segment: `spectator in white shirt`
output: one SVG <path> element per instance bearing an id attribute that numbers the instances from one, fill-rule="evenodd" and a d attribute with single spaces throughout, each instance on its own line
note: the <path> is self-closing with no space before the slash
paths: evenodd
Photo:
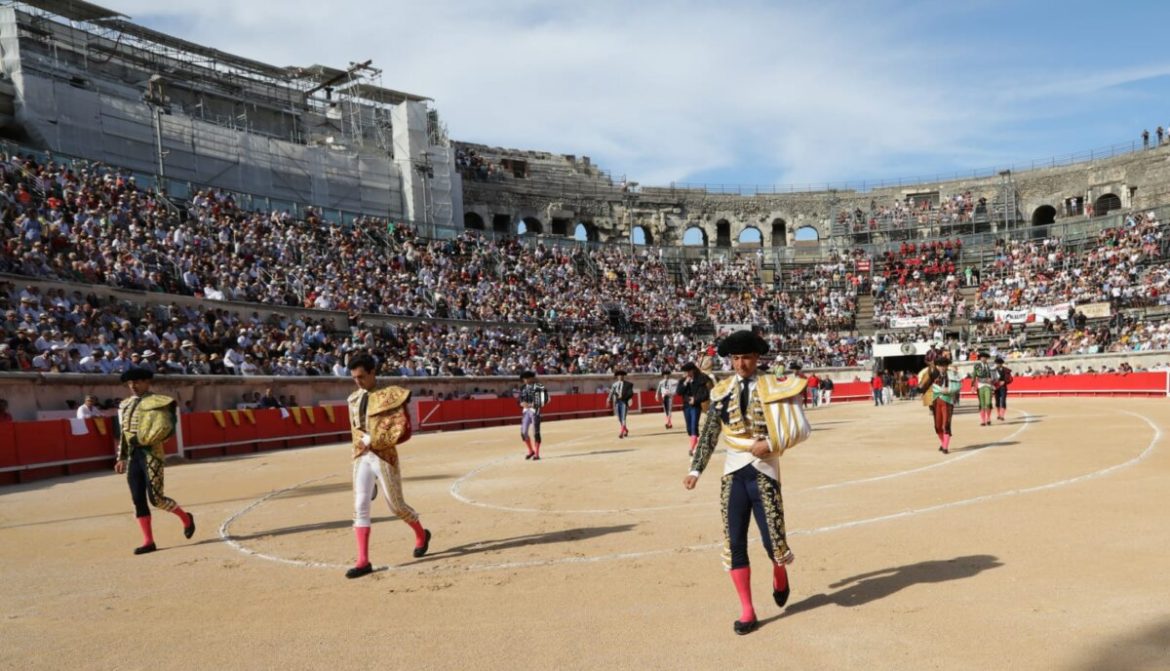
<path id="1" fill-rule="evenodd" d="M 82 405 L 77 408 L 76 415 L 77 419 L 88 419 L 93 417 L 97 417 L 102 415 L 101 411 L 97 404 L 98 400 L 96 396 L 92 395 L 87 395 Z"/>

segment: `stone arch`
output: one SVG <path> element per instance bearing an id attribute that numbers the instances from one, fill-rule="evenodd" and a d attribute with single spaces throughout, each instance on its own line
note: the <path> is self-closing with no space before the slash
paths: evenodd
<path id="1" fill-rule="evenodd" d="M 693 225 L 685 229 L 682 238 L 683 242 L 683 246 L 705 247 L 709 246 L 707 231 L 703 228 L 697 225 Z"/>
<path id="2" fill-rule="evenodd" d="M 1042 226 L 1054 224 L 1057 212 L 1056 208 L 1050 205 L 1041 205 L 1034 210 L 1031 221 L 1033 226 Z"/>
<path id="3" fill-rule="evenodd" d="M 508 234 L 512 233 L 513 229 L 512 217 L 507 214 L 495 214 L 492 218 L 492 231 L 496 233 L 501 233 Z"/>
<path id="4" fill-rule="evenodd" d="M 716 223 L 716 247 L 725 248 L 731 247 L 731 223 L 726 219 L 719 219 Z"/>
<path id="5" fill-rule="evenodd" d="M 787 244 L 787 230 L 788 226 L 785 219 L 777 217 L 771 221 L 771 244 L 773 247 L 784 246 Z"/>
<path id="6" fill-rule="evenodd" d="M 1113 193 L 1107 193 L 1098 197 L 1094 202 L 1094 207 L 1093 216 L 1105 216 L 1108 212 L 1119 209 L 1123 206 L 1122 205 L 1120 197 Z"/>
<path id="7" fill-rule="evenodd" d="M 762 247 L 764 240 L 763 232 L 755 226 L 746 226 L 740 232 L 737 238 L 737 242 L 738 246 L 743 246 Z"/>
<path id="8" fill-rule="evenodd" d="M 520 235 L 538 235 L 543 234 L 543 225 L 541 221 L 535 217 L 523 217 L 517 225 L 517 233 Z"/>
<path id="9" fill-rule="evenodd" d="M 795 241 L 799 243 L 818 242 L 820 239 L 820 232 L 814 225 L 803 225 L 795 231 Z"/>
<path id="10" fill-rule="evenodd" d="M 600 241 L 599 231 L 595 225 L 589 222 L 578 222 L 574 230 L 573 238 L 579 241 L 596 242 Z"/>
<path id="11" fill-rule="evenodd" d="M 551 221 L 551 234 L 558 236 L 569 236 L 569 225 L 571 221 L 565 218 L 560 218 L 554 217 Z"/>
<path id="12" fill-rule="evenodd" d="M 485 227 L 484 219 L 478 213 L 472 212 L 466 212 L 464 216 L 464 225 L 466 229 L 469 229 L 483 231 Z"/>
<path id="13" fill-rule="evenodd" d="M 630 240 L 633 245 L 654 245 L 654 240 L 651 231 L 645 226 L 637 225 L 631 231 Z"/>

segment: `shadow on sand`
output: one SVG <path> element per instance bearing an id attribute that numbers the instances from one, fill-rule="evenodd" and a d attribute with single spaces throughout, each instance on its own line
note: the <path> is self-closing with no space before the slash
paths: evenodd
<path id="1" fill-rule="evenodd" d="M 837 590 L 833 592 L 817 594 L 787 606 L 783 613 L 761 621 L 761 625 L 825 606 L 857 607 L 885 598 L 911 586 L 971 578 L 986 570 L 1003 566 L 998 558 L 990 555 L 973 555 L 944 560 L 934 560 L 873 571 L 843 579 L 828 586 Z"/>

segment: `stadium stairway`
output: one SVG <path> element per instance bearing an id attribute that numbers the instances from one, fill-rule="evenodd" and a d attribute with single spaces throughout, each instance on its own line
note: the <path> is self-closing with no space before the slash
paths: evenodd
<path id="1" fill-rule="evenodd" d="M 860 336 L 866 337 L 874 335 L 876 328 L 874 324 L 874 299 L 871 293 L 867 292 L 859 292 L 857 297 L 856 328 Z"/>

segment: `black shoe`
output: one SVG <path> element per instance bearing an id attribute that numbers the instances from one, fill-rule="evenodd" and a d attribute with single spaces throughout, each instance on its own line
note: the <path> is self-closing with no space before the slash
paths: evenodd
<path id="1" fill-rule="evenodd" d="M 136 555 L 147 554 L 156 551 L 157 548 L 155 543 L 152 542 L 136 548 L 135 548 L 133 552 Z"/>
<path id="2" fill-rule="evenodd" d="M 754 619 L 745 623 L 738 620 L 734 621 L 734 630 L 737 635 L 745 635 L 754 631 L 758 628 L 758 619 Z"/>
<path id="3" fill-rule="evenodd" d="M 778 607 L 784 607 L 790 595 L 790 585 L 783 590 L 773 590 L 773 597 L 775 602 Z"/>
<path id="4" fill-rule="evenodd" d="M 429 543 L 431 539 L 431 532 L 428 530 L 424 530 L 425 534 L 425 539 L 422 546 L 414 548 L 413 555 L 416 558 L 421 558 L 426 554 L 429 548 Z"/>
<path id="5" fill-rule="evenodd" d="M 527 454 L 525 458 L 527 460 L 531 459 L 534 457 L 534 453 L 531 453 L 531 452 Z"/>
<path id="6" fill-rule="evenodd" d="M 541 459 L 542 458 L 538 455 L 534 455 L 532 458 L 533 461 L 536 461 Z"/>
<path id="7" fill-rule="evenodd" d="M 376 482 L 375 482 L 370 500 L 374 502 L 377 498 L 378 494 L 378 486 Z"/>
<path id="8" fill-rule="evenodd" d="M 192 538 L 196 530 L 195 520 L 193 514 L 187 513 L 189 522 L 190 523 L 185 526 L 183 531 L 185 538 L 189 539 Z"/>
<path id="9" fill-rule="evenodd" d="M 355 579 L 369 574 L 373 572 L 372 564 L 368 563 L 361 566 L 356 566 L 348 569 L 345 575 L 347 579 Z"/>

